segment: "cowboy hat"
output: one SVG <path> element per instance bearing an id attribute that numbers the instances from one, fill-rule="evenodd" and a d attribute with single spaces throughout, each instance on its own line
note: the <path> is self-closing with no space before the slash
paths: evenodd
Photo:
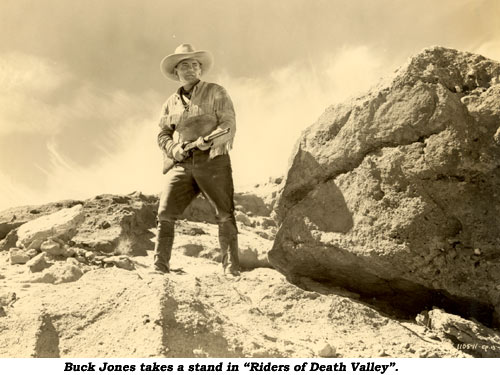
<path id="1" fill-rule="evenodd" d="M 202 73 L 203 74 L 209 71 L 213 64 L 213 58 L 211 53 L 203 50 L 197 51 L 194 48 L 191 44 L 181 44 L 175 49 L 174 53 L 167 56 L 161 61 L 160 67 L 162 72 L 166 77 L 177 81 L 179 80 L 178 76 L 174 73 L 174 69 L 180 61 L 190 58 L 195 59 L 199 61 L 201 65 Z"/>

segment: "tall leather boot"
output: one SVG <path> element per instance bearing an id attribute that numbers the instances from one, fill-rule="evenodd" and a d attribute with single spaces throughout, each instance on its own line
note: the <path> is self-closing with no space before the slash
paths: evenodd
<path id="1" fill-rule="evenodd" d="M 221 250 L 222 258 L 222 263 L 225 275 L 240 276 L 240 271 L 238 245 L 237 231 L 236 224 L 234 220 L 231 220 L 219 223 L 219 242 Z"/>
<path id="2" fill-rule="evenodd" d="M 170 271 L 170 267 L 169 263 L 174 239 L 174 231 L 175 221 L 170 221 L 162 220 L 157 222 L 157 231 L 155 247 L 154 252 L 154 266 L 155 270 L 160 272 L 167 273 Z"/>

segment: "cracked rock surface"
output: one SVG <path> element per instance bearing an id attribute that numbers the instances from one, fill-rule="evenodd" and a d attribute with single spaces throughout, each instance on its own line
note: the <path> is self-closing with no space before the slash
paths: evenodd
<path id="1" fill-rule="evenodd" d="M 456 312 L 465 317 L 473 316 L 487 324 L 499 324 L 500 292 L 497 287 L 500 276 L 500 188 L 500 64 L 478 55 L 435 46 L 413 57 L 393 75 L 362 96 L 328 108 L 312 127 L 305 130 L 297 144 L 277 207 L 281 225 L 269 257 L 272 264 L 292 280 L 302 276 L 325 280 L 359 293 L 374 296 L 404 295 L 408 305 L 418 304 L 420 309 L 442 304 L 471 307 Z"/>

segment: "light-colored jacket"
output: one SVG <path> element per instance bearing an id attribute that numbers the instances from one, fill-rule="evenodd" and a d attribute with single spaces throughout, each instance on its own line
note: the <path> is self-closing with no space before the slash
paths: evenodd
<path id="1" fill-rule="evenodd" d="M 179 141 L 177 132 L 175 132 L 176 128 L 188 119 L 195 120 L 194 117 L 204 118 L 213 116 L 218 128 L 224 129 L 229 127 L 231 132 L 214 140 L 210 152 L 210 157 L 213 158 L 219 155 L 226 154 L 231 150 L 236 129 L 235 114 L 233 104 L 229 96 L 224 88 L 218 84 L 201 81 L 192 89 L 191 98 L 185 108 L 180 96 L 181 88 L 178 89 L 176 93 L 172 94 L 163 105 L 161 118 L 159 123 L 160 129 L 158 136 L 158 145 L 164 152 L 168 158 L 172 159 L 172 149 L 175 143 Z"/>

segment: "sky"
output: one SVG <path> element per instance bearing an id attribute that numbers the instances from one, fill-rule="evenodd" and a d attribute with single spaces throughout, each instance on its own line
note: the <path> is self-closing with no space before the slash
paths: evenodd
<path id="1" fill-rule="evenodd" d="M 303 130 L 312 124 L 327 107 L 361 93 L 425 48 L 437 45 L 476 53 L 500 61 L 500 0 L 108 0 L 0 0 L 0 210 L 12 206 L 43 203 L 65 199 L 86 199 L 102 193 L 127 194 L 136 191 L 156 195 L 161 189 L 163 178 L 161 171 L 162 157 L 156 143 L 160 110 L 163 103 L 177 88 L 179 83 L 165 79 L 159 68 L 160 61 L 182 43 L 192 43 L 197 49 L 212 51 L 215 66 L 202 79 L 224 85 L 234 102 L 237 121 L 236 139 L 231 155 L 235 185 L 239 189 L 285 174 L 293 146 Z"/>

